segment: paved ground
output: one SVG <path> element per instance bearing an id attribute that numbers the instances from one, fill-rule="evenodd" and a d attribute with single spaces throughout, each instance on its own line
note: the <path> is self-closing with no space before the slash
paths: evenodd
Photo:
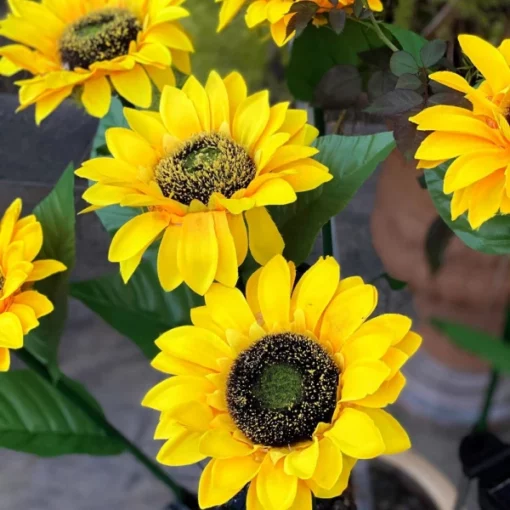
<path id="1" fill-rule="evenodd" d="M 0 510 L 162 510 L 172 498 L 167 490 L 128 455 L 105 458 L 74 456 L 51 459 L 40 459 L 27 455 L 0 450 Z M 159 378 L 135 346 L 110 328 L 79 303 L 72 302 L 71 318 L 62 343 L 61 360 L 64 373 L 83 382 L 102 404 L 109 419 L 150 455 L 158 449 L 152 437 L 157 416 L 139 405 L 142 396 Z M 36 133 L 28 113 L 12 120 L 7 98 L 0 95 L 0 124 L 4 127 L 0 145 L 0 211 L 17 195 L 24 197 L 28 210 L 43 197 L 72 156 L 85 153 L 95 123 L 78 112 L 64 108 Z M 369 181 L 337 220 L 335 225 L 336 247 L 344 275 L 360 274 L 368 281 L 384 271 L 371 245 L 368 223 L 372 205 L 377 176 Z M 402 406 L 394 410 L 410 430 L 415 447 L 455 481 L 460 474 L 456 453 L 458 441 L 464 431 L 462 427 L 443 427 L 409 412 Z M 80 279 L 98 275 L 114 269 L 106 261 L 107 240 L 94 216 L 80 217 L 78 227 L 79 257 L 75 278 Z M 413 314 L 410 298 L 406 292 L 392 292 L 382 283 L 380 309 Z M 193 489 L 198 469 L 180 469 L 172 472 Z M 411 381 L 421 368 L 436 366 L 422 354 L 408 375 Z M 405 402 L 415 402 L 420 384 L 410 384 Z M 61 151 L 56 156 L 52 151 L 55 136 L 61 136 Z M 448 373 L 435 381 L 437 387 L 445 382 L 444 377 L 455 378 L 455 374 Z M 36 134 L 38 139 L 37 146 L 31 145 Z M 70 127 L 62 131 L 62 125 Z"/>

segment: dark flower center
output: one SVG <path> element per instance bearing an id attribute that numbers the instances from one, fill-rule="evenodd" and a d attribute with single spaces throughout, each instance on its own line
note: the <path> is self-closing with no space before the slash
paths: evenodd
<path id="1" fill-rule="evenodd" d="M 123 8 L 108 8 L 93 12 L 81 18 L 66 28 L 59 42 L 59 50 L 63 68 L 72 70 L 78 68 L 88 69 L 92 63 L 109 60 L 128 54 L 130 42 L 136 40 L 138 32 L 143 28 L 134 14 Z"/>
<path id="2" fill-rule="evenodd" d="M 247 187 L 257 173 L 255 164 L 245 149 L 223 134 L 217 133 L 204 133 L 195 136 L 186 142 L 175 152 L 161 160 L 155 168 L 155 178 L 164 196 L 172 198 L 184 204 L 188 205 L 195 199 L 207 205 L 213 193 L 218 192 L 229 198 L 237 191 Z"/>
<path id="3" fill-rule="evenodd" d="M 292 333 L 280 333 L 266 336 L 238 356 L 232 367 L 227 384 L 227 400 L 229 413 L 240 430 L 254 443 L 270 447 L 281 447 L 294 444 L 311 439 L 319 422 L 331 422 L 337 401 L 337 391 L 340 372 L 334 361 L 320 345 L 305 336 Z"/>
<path id="4" fill-rule="evenodd" d="M 3 274 L 1 268 L 0 271 L 0 295 L 2 291 L 5 283 L 5 278 Z"/>

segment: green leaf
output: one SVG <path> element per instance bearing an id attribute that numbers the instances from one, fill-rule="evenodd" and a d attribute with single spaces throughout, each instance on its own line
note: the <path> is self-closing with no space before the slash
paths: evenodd
<path id="1" fill-rule="evenodd" d="M 421 59 L 423 66 L 427 68 L 431 67 L 435 65 L 442 59 L 446 52 L 447 46 L 446 42 L 438 39 L 426 43 L 422 48 L 420 52 Z"/>
<path id="2" fill-rule="evenodd" d="M 434 274 L 439 270 L 443 262 L 446 249 L 454 234 L 453 232 L 441 217 L 437 217 L 428 230 L 425 242 L 425 249 L 431 273 Z"/>
<path id="3" fill-rule="evenodd" d="M 398 41 L 403 50 L 411 54 L 418 63 L 421 63 L 421 49 L 427 44 L 427 40 L 418 34 L 414 32 L 392 24 L 383 24 L 380 25 L 392 36 Z"/>
<path id="4" fill-rule="evenodd" d="M 413 56 L 409 53 L 405 51 L 400 51 L 393 53 L 393 54 L 390 60 L 390 68 L 394 75 L 399 76 L 399 77 L 405 74 L 415 74 L 419 71 L 419 67 L 416 61 Z"/>
<path id="5" fill-rule="evenodd" d="M 190 323 L 190 308 L 202 305 L 204 301 L 184 284 L 169 294 L 163 290 L 160 283 L 153 263 L 149 261 L 143 261 L 126 286 L 118 273 L 91 280 L 71 284 L 71 295 L 82 302 L 101 317 L 116 330 L 134 341 L 134 342 L 150 360 L 159 352 L 154 343 L 158 336 L 164 332 L 174 327 Z"/>
<path id="6" fill-rule="evenodd" d="M 67 266 L 68 270 L 54 275 L 35 284 L 35 288 L 51 300 L 55 308 L 53 312 L 40 320 L 40 326 L 31 332 L 25 339 L 25 347 L 44 364 L 55 379 L 59 377 L 58 362 L 58 347 L 67 317 L 68 276 L 75 263 L 75 217 L 74 194 L 74 174 L 72 166 L 69 166 L 48 196 L 34 209 L 34 213 L 42 225 L 43 233 L 43 245 L 38 258 L 59 260 Z"/>
<path id="7" fill-rule="evenodd" d="M 120 227 L 136 216 L 143 212 L 141 208 L 127 207 L 122 207 L 118 205 L 112 205 L 99 210 L 95 211 L 102 224 L 110 235 L 113 236 Z"/>
<path id="8" fill-rule="evenodd" d="M 384 272 L 383 277 L 388 283 L 391 289 L 396 291 L 405 289 L 408 285 L 407 282 L 402 281 L 394 278 L 389 275 L 389 274 Z"/>
<path id="9" fill-rule="evenodd" d="M 387 157 L 395 145 L 392 134 L 387 132 L 364 136 L 347 136 L 331 135 L 319 138 L 315 145 L 320 151 L 315 158 L 329 168 L 334 178 L 319 188 L 305 193 L 299 193 L 297 201 L 286 206 L 270 207 L 271 215 L 277 224 L 286 244 L 284 255 L 298 264 L 307 259 L 320 229 L 329 219 L 343 210 L 361 186 L 373 172 L 379 163 Z"/>
<path id="10" fill-rule="evenodd" d="M 449 338 L 456 345 L 490 363 L 496 369 L 510 374 L 510 345 L 503 343 L 503 341 L 484 332 L 456 323 L 434 318 L 431 322 L 435 327 Z"/>
<path id="11" fill-rule="evenodd" d="M 106 432 L 92 421 L 84 412 L 59 392 L 56 388 L 33 372 L 25 370 L 0 374 L 0 447 L 46 457 L 69 454 L 112 455 L 123 453 L 123 446 L 116 438 L 108 436 Z M 99 405 L 87 391 L 78 383 L 71 381 L 73 389 L 79 389 L 80 394 L 87 396 L 87 400 L 100 410 Z"/>
<path id="12" fill-rule="evenodd" d="M 400 90 L 395 90 L 378 97 L 372 102 L 370 106 L 365 109 L 365 112 L 383 115 L 393 115 L 403 113 L 422 104 L 423 102 L 423 96 L 412 90 L 398 89 Z"/>
<path id="13" fill-rule="evenodd" d="M 316 87 L 326 72 L 331 68 L 337 65 L 352 65 L 357 66 L 362 62 L 358 54 L 381 46 L 381 42 L 374 31 L 360 24 L 348 19 L 341 34 L 336 35 L 334 31 L 323 28 L 318 28 L 312 25 L 308 26 L 299 37 L 295 39 L 292 48 L 290 62 L 287 71 L 287 79 L 289 88 L 294 97 L 306 101 L 313 101 Z"/>
<path id="14" fill-rule="evenodd" d="M 400 76 L 397 82 L 396 87 L 398 89 L 418 90 L 422 86 L 422 82 L 418 76 L 414 74 L 409 74 L 407 73 Z"/>
<path id="15" fill-rule="evenodd" d="M 493 218 L 484 224 L 476 231 L 472 230 L 468 222 L 465 214 L 453 222 L 451 216 L 451 199 L 452 195 L 445 195 L 443 192 L 443 186 L 444 176 L 450 163 L 446 163 L 434 169 L 425 171 L 425 175 L 427 186 L 435 206 L 439 214 L 447 224 L 454 232 L 466 245 L 475 250 L 480 252 L 499 255 L 510 253 L 510 215 L 500 215 Z"/>

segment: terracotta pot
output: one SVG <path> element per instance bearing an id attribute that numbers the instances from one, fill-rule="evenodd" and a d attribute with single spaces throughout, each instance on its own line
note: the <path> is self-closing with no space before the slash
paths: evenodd
<path id="1" fill-rule="evenodd" d="M 414 162 L 408 162 L 399 151 L 395 150 L 384 163 L 378 184 L 374 209 L 371 220 L 371 229 L 374 246 L 386 269 L 390 275 L 409 284 L 419 321 L 419 329 L 424 337 L 423 349 L 431 356 L 442 363 L 459 371 L 486 371 L 488 367 L 484 362 L 456 347 L 429 325 L 429 317 L 439 317 L 462 323 L 498 335 L 502 332 L 505 308 L 510 291 L 510 264 L 508 258 L 482 254 L 467 247 L 455 236 L 447 247 L 443 264 L 436 274 L 432 275 L 426 258 L 424 246 L 429 227 L 438 216 L 428 192 L 420 187 L 417 179 L 419 175 Z"/>

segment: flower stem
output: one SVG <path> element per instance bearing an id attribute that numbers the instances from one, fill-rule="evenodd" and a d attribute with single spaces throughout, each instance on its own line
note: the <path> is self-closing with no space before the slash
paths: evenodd
<path id="1" fill-rule="evenodd" d="M 331 220 L 329 220 L 322 228 L 323 250 L 323 254 L 326 256 L 333 256 L 333 244 L 332 227 Z M 320 136 L 324 136 L 326 131 L 326 124 L 324 116 L 324 111 L 320 108 L 314 108 L 314 122 L 315 126 L 318 130 Z"/>
<path id="2" fill-rule="evenodd" d="M 363 0 L 363 6 L 368 10 L 369 16 L 370 21 L 374 29 L 383 43 L 394 52 L 400 51 L 398 50 L 400 49 L 396 47 L 384 33 L 378 23 L 372 11 L 368 5 L 367 0 Z"/>
<path id="3" fill-rule="evenodd" d="M 170 489 L 180 501 L 188 506 L 192 510 L 198 509 L 198 505 L 195 496 L 186 489 L 177 484 L 160 466 L 146 455 L 142 451 L 107 420 L 100 411 L 95 408 L 92 404 L 85 399 L 66 382 L 65 378 L 61 378 L 54 384 L 51 377 L 45 366 L 25 348 L 14 351 L 18 358 L 22 361 L 42 378 L 53 384 L 54 388 L 58 391 L 68 400 L 77 406 L 88 415 L 91 420 L 105 431 L 109 436 L 113 437 L 123 444 L 126 449 L 158 479 Z"/>

